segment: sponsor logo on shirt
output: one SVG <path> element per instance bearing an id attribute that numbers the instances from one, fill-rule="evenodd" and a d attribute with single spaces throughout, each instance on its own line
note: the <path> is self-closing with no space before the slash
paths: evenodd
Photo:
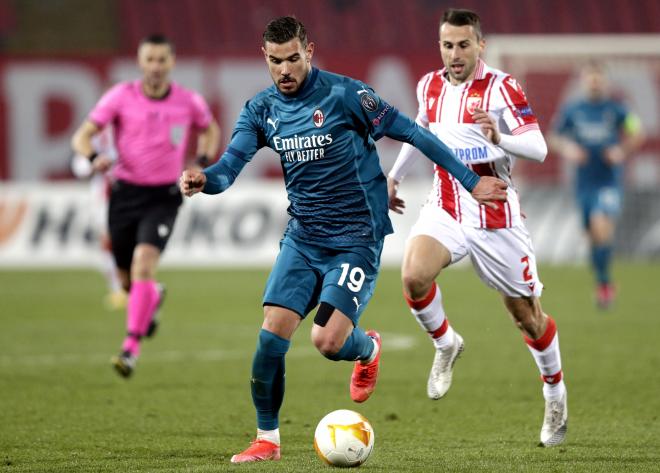
<path id="1" fill-rule="evenodd" d="M 286 162 L 301 162 L 318 160 L 325 157 L 325 147 L 329 145 L 334 141 L 331 133 L 326 134 L 313 134 L 310 136 L 303 136 L 295 135 L 291 137 L 287 137 L 273 136 L 273 144 L 274 148 Z"/>
<path id="2" fill-rule="evenodd" d="M 488 158 L 488 150 L 487 146 L 483 146 L 479 147 L 459 148 L 454 148 L 454 152 L 459 159 L 464 162 L 483 160 Z"/>

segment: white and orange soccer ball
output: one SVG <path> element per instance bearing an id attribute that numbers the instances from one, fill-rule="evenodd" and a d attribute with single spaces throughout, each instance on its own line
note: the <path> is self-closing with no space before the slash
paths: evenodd
<path id="1" fill-rule="evenodd" d="M 331 412 L 321 419 L 315 431 L 314 446 L 319 457 L 329 465 L 341 467 L 350 467 L 359 466 L 367 460 L 374 448 L 374 431 L 368 420 L 360 414 L 350 410 L 342 409 Z"/>

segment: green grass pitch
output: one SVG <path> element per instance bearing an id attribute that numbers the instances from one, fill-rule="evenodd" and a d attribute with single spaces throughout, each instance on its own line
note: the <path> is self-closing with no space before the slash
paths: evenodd
<path id="1" fill-rule="evenodd" d="M 593 306 L 591 277 L 586 268 L 540 267 L 545 286 L 543 308 L 557 319 L 569 398 L 569 429 L 566 444 L 549 450 L 537 446 L 543 410 L 541 383 L 533 360 L 495 292 L 484 287 L 469 269 L 451 269 L 440 278 L 449 319 L 466 340 L 466 350 L 456 366 L 453 385 L 445 400 L 429 401 L 424 390 L 433 352 L 430 342 L 409 314 L 402 298 L 398 270 L 386 269 L 360 325 L 382 331 L 384 346 L 379 384 L 372 398 L 363 405 L 352 404 L 347 393 L 351 364 L 330 362 L 315 351 L 309 338 L 311 319 L 304 322 L 295 337 L 287 359 L 287 390 L 281 415 L 282 461 L 233 466 L 228 458 L 247 446 L 256 429 L 249 389 L 251 359 L 262 316 L 260 302 L 267 271 L 161 271 L 160 278 L 170 289 L 157 338 L 146 342 L 134 377 L 127 381 L 119 378 L 109 366 L 109 357 L 117 352 L 124 332 L 124 314 L 102 309 L 103 282 L 93 271 L 0 271 L 0 472 L 106 472 L 329 471 L 313 451 L 312 438 L 316 422 L 332 409 L 351 408 L 364 414 L 375 427 L 375 451 L 361 470 L 371 472 L 635 472 L 660 471 L 660 267 L 656 264 L 618 263 L 614 269 L 621 296 L 612 311 L 599 313 Z"/>

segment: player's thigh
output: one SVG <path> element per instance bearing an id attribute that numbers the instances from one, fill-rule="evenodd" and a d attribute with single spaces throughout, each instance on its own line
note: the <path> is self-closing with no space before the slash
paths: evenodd
<path id="1" fill-rule="evenodd" d="M 577 202 L 580 214 L 583 227 L 585 231 L 589 231 L 590 223 L 590 219 L 595 199 L 592 193 L 587 192 L 583 192 L 577 195 Z"/>
<path id="2" fill-rule="evenodd" d="M 139 223 L 137 235 L 137 243 L 140 244 L 144 243 L 149 244 L 157 248 L 162 252 L 165 248 L 171 236 L 182 199 L 180 194 L 172 195 L 165 193 L 155 193 L 148 206 L 146 206 Z"/>
<path id="3" fill-rule="evenodd" d="M 125 271 L 130 271 L 133 255 L 137 240 L 137 230 L 138 224 L 137 220 L 124 217 L 116 219 L 109 217 L 109 230 L 111 245 L 111 250 L 117 267 Z"/>
<path id="4" fill-rule="evenodd" d="M 538 275 L 535 254 L 530 236 L 527 230 L 522 224 L 516 227 L 493 230 L 477 228 L 466 228 L 465 232 L 469 243 L 469 250 L 472 263 L 481 280 L 490 287 L 495 289 L 505 296 L 517 298 L 534 296 L 540 297 L 543 287 Z"/>
<path id="5" fill-rule="evenodd" d="M 622 208 L 623 194 L 621 189 L 616 186 L 606 186 L 608 187 L 603 187 L 598 190 L 596 196 L 593 211 L 594 214 L 602 214 L 615 221 L 619 217 Z"/>
<path id="6" fill-rule="evenodd" d="M 622 191 L 616 187 L 605 187 L 598 190 L 592 212 L 590 216 L 589 227 L 591 239 L 596 243 L 605 243 L 613 239 L 616 222 L 621 214 L 622 202 Z"/>
<path id="7" fill-rule="evenodd" d="M 442 268 L 450 264 L 458 262 L 468 254 L 468 245 L 461 225 L 444 210 L 434 205 L 425 205 L 420 212 L 418 219 L 411 229 L 406 245 L 403 267 L 403 271 L 409 273 L 419 273 L 434 279 Z"/>
<path id="8" fill-rule="evenodd" d="M 383 240 L 369 245 L 359 245 L 349 248 L 328 252 L 327 260 L 321 266 L 323 273 L 323 283 L 319 302 L 324 302 L 337 309 L 351 321 L 353 325 L 357 325 L 360 317 L 371 298 L 375 288 L 380 266 L 380 261 L 383 245 Z"/>
<path id="9" fill-rule="evenodd" d="M 263 299 L 263 306 L 276 306 L 285 308 L 293 311 L 303 318 L 318 304 L 318 298 L 320 293 L 322 280 L 319 273 L 311 263 L 309 252 L 299 243 L 285 236 L 280 245 L 280 251 L 272 268 L 265 287 Z"/>
<path id="10" fill-rule="evenodd" d="M 131 198 L 131 196 L 126 194 L 122 189 L 113 189 L 110 199 L 108 213 L 108 231 L 110 236 L 112 252 L 118 268 L 126 271 L 130 270 L 134 250 L 137 240 L 137 231 L 139 223 L 140 209 Z"/>

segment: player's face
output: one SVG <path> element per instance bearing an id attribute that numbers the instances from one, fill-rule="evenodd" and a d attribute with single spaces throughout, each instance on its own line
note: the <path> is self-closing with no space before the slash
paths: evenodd
<path id="1" fill-rule="evenodd" d="M 590 98 L 597 100 L 605 96 L 607 92 L 607 79 L 602 71 L 594 69 L 587 69 L 582 74 L 583 83 L 587 94 Z"/>
<path id="2" fill-rule="evenodd" d="M 309 42 L 305 49 L 298 37 L 285 43 L 281 44 L 266 42 L 262 48 L 269 70 L 272 79 L 279 91 L 286 95 L 293 94 L 298 91 L 311 69 L 311 61 L 314 49 L 314 43 Z"/>
<path id="3" fill-rule="evenodd" d="M 163 44 L 154 44 L 146 43 L 141 45 L 138 51 L 138 64 L 143 73 L 143 80 L 149 87 L 158 88 L 167 83 L 169 79 L 169 75 L 174 65 L 174 55 L 169 45 Z"/>
<path id="4" fill-rule="evenodd" d="M 455 26 L 448 23 L 443 23 L 440 28 L 440 49 L 443 62 L 448 72 L 451 84 L 456 85 L 473 79 L 475 72 L 478 59 L 485 45 L 485 41 L 479 38 L 471 25 Z"/>

